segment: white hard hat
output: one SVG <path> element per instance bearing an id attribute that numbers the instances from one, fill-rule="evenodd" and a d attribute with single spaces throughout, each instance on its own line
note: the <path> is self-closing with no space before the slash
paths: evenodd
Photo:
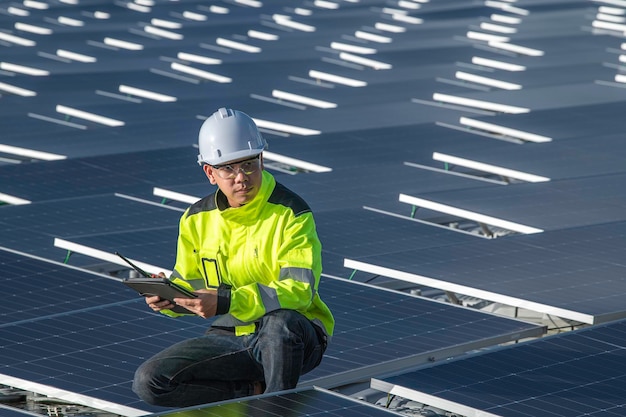
<path id="1" fill-rule="evenodd" d="M 253 120 L 246 114 L 240 111 L 224 108 L 220 108 L 204 121 L 200 129 L 198 142 L 199 146 L 198 164 L 220 165 L 228 162 L 255 156 L 261 153 L 266 148 L 266 143 Z"/>

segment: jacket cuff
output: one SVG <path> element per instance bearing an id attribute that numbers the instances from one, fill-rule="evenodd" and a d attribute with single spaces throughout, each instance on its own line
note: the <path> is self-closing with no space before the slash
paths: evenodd
<path id="1" fill-rule="evenodd" d="M 217 305 L 216 315 L 220 315 L 228 313 L 230 308 L 231 298 L 231 287 L 224 284 L 220 284 L 217 291 L 218 292 Z"/>

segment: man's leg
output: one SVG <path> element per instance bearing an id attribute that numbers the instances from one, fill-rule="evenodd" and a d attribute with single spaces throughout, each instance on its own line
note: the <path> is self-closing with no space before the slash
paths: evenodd
<path id="1" fill-rule="evenodd" d="M 254 387 L 251 381 L 259 381 L 263 379 L 262 368 L 256 363 L 246 341 L 253 336 L 236 337 L 233 333 L 217 329 L 210 329 L 205 336 L 180 342 L 150 358 L 137 369 L 132 389 L 142 400 L 155 405 L 181 407 L 207 403 L 245 396 L 253 394 Z"/>
<path id="2" fill-rule="evenodd" d="M 320 362 L 324 352 L 324 348 L 321 344 L 313 324 L 304 316 L 292 310 L 278 310 L 265 315 L 261 320 L 256 335 L 256 339 L 252 339 L 253 343 L 253 353 L 257 360 L 263 366 L 266 388 L 265 392 L 271 392 L 295 388 L 300 376 L 316 367 Z"/>

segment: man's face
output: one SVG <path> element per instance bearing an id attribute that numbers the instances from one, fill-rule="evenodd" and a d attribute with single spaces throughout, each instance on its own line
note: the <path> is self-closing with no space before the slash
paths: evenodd
<path id="1" fill-rule="evenodd" d="M 237 160 L 216 166 L 206 164 L 202 167 L 212 185 L 217 185 L 227 198 L 228 202 L 231 207 L 239 207 L 252 201 L 258 193 L 261 186 L 263 165 L 262 154 L 258 156 L 241 160 Z"/>

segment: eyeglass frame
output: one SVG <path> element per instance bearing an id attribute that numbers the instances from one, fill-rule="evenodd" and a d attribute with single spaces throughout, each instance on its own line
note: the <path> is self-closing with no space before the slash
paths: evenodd
<path id="1" fill-rule="evenodd" d="M 211 166 L 216 172 L 216 174 L 219 178 L 228 180 L 231 179 L 235 179 L 240 172 L 247 176 L 251 175 L 255 173 L 259 170 L 260 166 L 260 154 L 255 156 L 232 164 L 212 165 Z M 251 170 L 245 170 L 241 165 L 247 163 L 251 163 L 255 161 L 255 167 Z M 222 176 L 223 175 L 225 167 L 231 171 L 226 177 Z M 235 169 L 232 165 L 240 165 Z"/>

